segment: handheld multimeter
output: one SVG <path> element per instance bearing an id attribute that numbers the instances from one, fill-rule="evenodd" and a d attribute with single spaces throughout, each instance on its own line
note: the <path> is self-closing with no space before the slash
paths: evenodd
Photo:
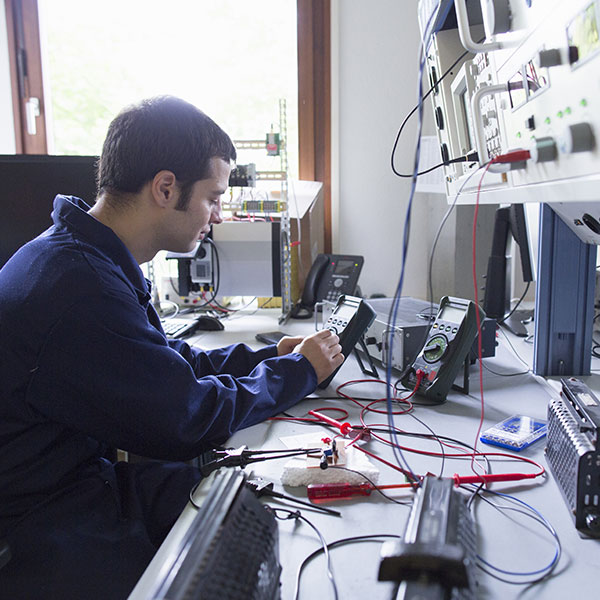
<path id="1" fill-rule="evenodd" d="M 421 370 L 424 374 L 416 393 L 438 402 L 444 401 L 469 353 L 477 334 L 477 310 L 482 323 L 486 315 L 481 308 L 472 301 L 445 296 L 441 299 L 438 312 L 428 334 L 426 342 L 408 372 L 402 380 L 403 386 L 413 390 L 417 382 L 417 371 Z"/>
<path id="2" fill-rule="evenodd" d="M 342 353 L 346 359 L 347 358 L 364 333 L 372 323 L 377 315 L 368 303 L 357 297 L 341 295 L 338 299 L 335 307 L 330 317 L 325 323 L 324 328 L 328 329 L 339 336 Z M 318 388 L 323 388 L 327 387 L 339 369 L 339 366 L 328 378 L 319 384 Z"/>

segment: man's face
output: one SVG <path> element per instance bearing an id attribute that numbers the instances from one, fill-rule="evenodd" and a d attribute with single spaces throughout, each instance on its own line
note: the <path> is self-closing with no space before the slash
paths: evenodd
<path id="1" fill-rule="evenodd" d="M 211 167 L 209 178 L 194 182 L 187 209 L 183 210 L 173 209 L 172 218 L 169 229 L 168 245 L 165 249 L 177 252 L 189 252 L 194 249 L 197 241 L 202 239 L 210 230 L 210 225 L 222 222 L 221 207 L 221 196 L 227 191 L 231 166 L 221 158 L 212 158 L 210 162 Z"/>

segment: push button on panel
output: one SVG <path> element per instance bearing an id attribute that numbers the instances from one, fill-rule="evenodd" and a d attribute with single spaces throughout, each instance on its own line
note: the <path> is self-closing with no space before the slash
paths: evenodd
<path id="1" fill-rule="evenodd" d="M 530 130 L 534 130 L 535 128 L 535 119 L 533 115 L 526 119 L 525 124 L 526 129 Z"/>

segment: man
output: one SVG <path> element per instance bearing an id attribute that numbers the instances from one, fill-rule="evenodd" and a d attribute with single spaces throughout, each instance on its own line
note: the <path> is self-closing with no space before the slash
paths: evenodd
<path id="1" fill-rule="evenodd" d="M 110 125 L 98 167 L 99 198 L 91 209 L 76 197 L 56 196 L 51 228 L 19 250 L 0 272 L 0 534 L 9 544 L 13 557 L 0 571 L 0 598 L 126 598 L 187 501 L 189 491 L 200 478 L 198 470 L 181 462 L 112 463 L 107 456 L 114 447 L 162 461 L 185 461 L 224 441 L 236 430 L 255 424 L 295 404 L 343 362 L 338 338 L 326 330 L 305 338 L 285 338 L 277 344 L 254 352 L 242 344 L 204 353 L 180 341 L 167 341 L 150 300 L 150 291 L 139 267 L 162 249 L 186 253 L 221 219 L 220 197 L 226 190 L 235 150 L 228 136 L 200 110 L 173 97 L 160 97 L 126 109 Z"/>

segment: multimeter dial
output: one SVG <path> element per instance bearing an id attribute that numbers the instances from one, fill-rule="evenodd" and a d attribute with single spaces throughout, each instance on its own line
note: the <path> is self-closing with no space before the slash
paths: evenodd
<path id="1" fill-rule="evenodd" d="M 429 339 L 423 351 L 422 355 L 424 360 L 429 363 L 434 363 L 442 359 L 448 348 L 448 339 L 443 334 L 438 334 Z"/>

